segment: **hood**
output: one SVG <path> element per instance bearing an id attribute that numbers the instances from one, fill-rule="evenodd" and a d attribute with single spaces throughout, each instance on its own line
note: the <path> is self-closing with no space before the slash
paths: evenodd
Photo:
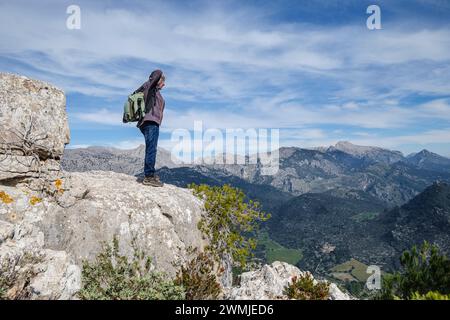
<path id="1" fill-rule="evenodd" d="M 152 83 L 154 83 L 158 81 L 159 81 L 160 78 L 162 74 L 162 71 L 159 69 L 157 69 L 153 71 L 152 72 L 149 77 L 149 81 Z"/>

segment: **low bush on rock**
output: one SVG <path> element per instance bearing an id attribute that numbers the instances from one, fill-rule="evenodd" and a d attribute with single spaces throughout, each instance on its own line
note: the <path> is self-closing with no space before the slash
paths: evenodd
<path id="1" fill-rule="evenodd" d="M 432 291 L 429 292 L 425 294 L 420 294 L 417 292 L 413 294 L 411 299 L 414 300 L 450 300 L 450 294 L 445 295 L 438 292 Z"/>
<path id="2" fill-rule="evenodd" d="M 6 259 L 0 264 L 0 300 L 16 300 L 27 299 L 31 296 L 29 285 L 32 278 L 37 274 L 33 265 L 40 263 L 42 261 L 42 257 L 32 252 L 27 252 L 17 260 L 18 261 Z"/>
<path id="3" fill-rule="evenodd" d="M 165 273 L 154 271 L 151 263 L 151 259 L 145 256 L 144 252 L 137 249 L 137 246 L 133 242 L 134 255 L 132 259 L 129 259 L 125 256 L 120 255 L 118 240 L 114 237 L 112 245 L 104 245 L 104 249 L 98 256 L 95 262 L 91 263 L 86 261 L 83 263 L 82 278 L 82 289 L 79 293 L 79 299 L 96 300 L 178 300 L 185 299 L 185 292 L 183 287 L 174 283 Z"/>
<path id="4" fill-rule="evenodd" d="M 329 296 L 329 283 L 325 282 L 318 282 L 314 283 L 314 279 L 312 275 L 307 273 L 302 276 L 298 277 L 293 277 L 291 283 L 285 288 L 284 293 L 289 299 L 302 300 L 327 300 Z"/>
<path id="5" fill-rule="evenodd" d="M 175 284 L 184 287 L 186 294 L 186 299 L 191 300 L 197 300 L 218 299 L 222 291 L 221 287 L 217 279 L 221 274 L 223 270 L 217 270 L 218 266 L 210 255 L 205 252 L 199 252 L 197 248 L 194 249 L 190 249 L 190 252 L 193 257 L 186 265 L 181 266 L 179 271 L 175 280 Z"/>

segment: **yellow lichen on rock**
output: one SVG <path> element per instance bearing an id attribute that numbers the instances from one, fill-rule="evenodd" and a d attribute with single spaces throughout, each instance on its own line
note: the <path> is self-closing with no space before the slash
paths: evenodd
<path id="1" fill-rule="evenodd" d="M 61 194 L 64 193 L 64 190 L 62 186 L 63 185 L 63 181 L 60 179 L 58 179 L 54 182 L 57 192 Z"/>
<path id="2" fill-rule="evenodd" d="M 0 199 L 3 203 L 8 204 L 12 203 L 15 200 L 12 197 L 5 192 L 4 191 L 0 191 Z"/>
<path id="3" fill-rule="evenodd" d="M 38 197 L 34 196 L 32 196 L 29 201 L 30 204 L 34 206 L 35 205 L 43 201 L 42 200 L 42 199 Z"/>

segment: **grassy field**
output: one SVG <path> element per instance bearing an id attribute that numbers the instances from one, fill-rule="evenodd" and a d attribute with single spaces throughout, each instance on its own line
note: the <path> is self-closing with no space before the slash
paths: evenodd
<path id="1" fill-rule="evenodd" d="M 366 282 L 370 274 L 366 273 L 367 268 L 368 266 L 352 258 L 351 260 L 336 266 L 330 269 L 331 275 L 337 279 L 345 281 L 345 280 L 349 281 L 353 277 L 355 281 Z"/>
<path id="2" fill-rule="evenodd" d="M 290 264 L 294 265 L 300 261 L 303 256 L 301 250 L 295 249 L 289 249 L 272 240 L 266 232 L 261 232 L 258 239 L 258 244 L 265 247 L 265 251 L 266 259 L 269 264 L 275 261 L 279 261 L 286 262 Z"/>
<path id="3" fill-rule="evenodd" d="M 355 277 L 353 277 L 350 273 L 340 272 L 334 272 L 329 275 L 335 279 L 337 279 L 341 281 L 346 282 L 357 281 Z"/>

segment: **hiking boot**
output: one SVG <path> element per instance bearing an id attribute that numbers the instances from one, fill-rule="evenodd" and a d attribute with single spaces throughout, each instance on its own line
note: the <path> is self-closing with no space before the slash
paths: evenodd
<path id="1" fill-rule="evenodd" d="M 142 183 L 145 185 L 147 185 L 157 187 L 162 187 L 163 185 L 164 184 L 160 181 L 158 176 L 147 176 L 149 177 L 145 177 Z"/>

